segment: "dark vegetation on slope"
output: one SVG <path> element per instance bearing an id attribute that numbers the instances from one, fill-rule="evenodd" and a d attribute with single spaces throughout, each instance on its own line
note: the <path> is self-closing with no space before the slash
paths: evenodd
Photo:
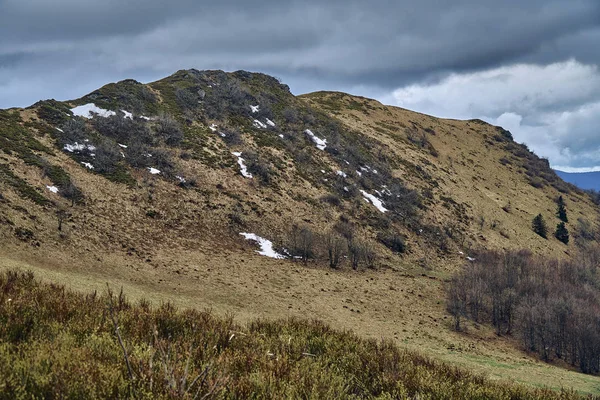
<path id="1" fill-rule="evenodd" d="M 598 267 L 600 258 L 600 248 L 588 246 L 586 252 L 571 260 L 554 260 L 535 257 L 526 251 L 501 253 L 487 251 L 476 255 L 474 261 L 469 263 L 451 282 L 448 293 L 448 311 L 454 316 L 455 328 L 461 330 L 463 318 L 468 318 L 477 323 L 491 323 L 499 335 L 511 335 L 521 338 L 525 350 L 538 353 L 544 361 L 563 360 L 585 373 L 600 374 L 600 283 Z"/>
<path id="2" fill-rule="evenodd" d="M 158 177 L 188 188 L 194 188 L 194 177 L 185 175 L 181 164 L 191 159 L 217 169 L 238 169 L 231 150 L 240 151 L 261 189 L 279 190 L 291 160 L 298 177 L 329 193 L 321 199 L 359 221 L 363 227 L 378 232 L 378 241 L 398 253 L 404 252 L 403 231 L 420 232 L 441 253 L 448 251 L 451 239 L 442 228 L 421 219 L 421 212 L 427 205 L 422 196 L 391 174 L 396 162 L 380 143 L 344 127 L 340 122 L 309 106 L 292 95 L 287 86 L 266 75 L 242 71 L 234 72 L 185 70 L 159 81 L 146 85 L 130 80 L 107 85 L 72 103 L 78 105 L 93 103 L 102 108 L 115 111 L 116 115 L 108 117 L 96 115 L 91 119 L 71 116 L 70 105 L 52 100 L 38 102 L 32 107 L 40 118 L 25 128 L 15 118 L 11 126 L 36 147 L 25 147 L 19 157 L 27 160 L 40 158 L 36 153 L 57 151 L 42 147 L 32 135 L 50 135 L 55 141 L 57 148 L 75 160 L 81 167 L 93 165 L 87 172 L 99 174 L 115 182 L 136 186 L 135 170 L 159 169 Z M 385 215 L 365 205 L 361 189 L 382 199 L 388 211 Z M 347 234 L 334 229 L 336 243 L 344 236 L 351 253 L 368 254 L 366 245 L 353 242 Z M 312 130 L 316 136 L 328 140 L 325 151 L 318 150 L 305 133 L 306 128 Z M 321 170 L 331 171 L 331 161 L 344 173 L 325 180 Z M 60 195 L 73 197 L 67 189 L 68 175 L 63 174 L 64 182 L 57 183 Z M 266 123 L 267 119 L 275 122 L 275 126 L 257 127 L 256 120 Z M 312 254 L 297 254 L 291 249 L 292 255 L 312 258 Z M 285 240 L 282 246 L 294 247 L 294 243 Z M 126 118 L 123 110 L 134 113 L 132 118 Z M 84 195 L 78 190 L 75 197 L 80 200 Z M 67 146 L 79 146 L 74 150 L 67 150 Z M 260 106 L 255 113 L 250 106 Z M 51 172 L 58 167 L 45 168 Z M 330 235 L 324 232 L 315 232 L 321 235 Z M 351 263 L 356 268 L 358 260 Z"/>
<path id="3" fill-rule="evenodd" d="M 10 271 L 0 274 L 0 399 L 44 398 L 357 398 L 516 399 L 578 399 L 578 395 L 570 391 L 556 392 L 495 382 L 400 349 L 388 342 L 361 339 L 350 333 L 336 331 L 319 322 L 295 320 L 269 322 L 257 320 L 244 326 L 235 325 L 230 318 L 217 318 L 209 313 L 189 310 L 177 311 L 170 303 L 154 307 L 144 300 L 134 305 L 121 294 L 78 294 L 53 284 L 42 284 L 30 273 Z"/>

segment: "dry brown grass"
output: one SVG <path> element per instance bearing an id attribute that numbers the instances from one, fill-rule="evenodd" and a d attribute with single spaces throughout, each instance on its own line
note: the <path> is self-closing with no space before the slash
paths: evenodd
<path id="1" fill-rule="evenodd" d="M 66 208 L 71 215 L 61 235 L 57 230 L 53 208 L 41 208 L 21 199 L 11 190 L 1 191 L 7 201 L 0 203 L 0 215 L 16 225 L 35 232 L 35 241 L 21 242 L 14 237 L 14 226 L 0 225 L 0 267 L 30 269 L 45 280 L 64 283 L 78 290 L 104 289 L 106 281 L 116 288 L 122 286 L 133 299 L 145 297 L 154 302 L 170 301 L 179 306 L 200 309 L 210 308 L 221 315 L 232 312 L 241 323 L 256 318 L 308 317 L 321 319 L 336 328 L 351 329 L 362 337 L 391 339 L 399 344 L 488 374 L 493 378 L 522 381 L 529 384 L 572 387 L 585 393 L 600 393 L 599 378 L 586 376 L 555 366 L 543 364 L 520 352 L 511 340 L 498 337 L 488 328 L 471 326 L 466 335 L 452 332 L 444 304 L 444 280 L 461 265 L 464 255 L 458 255 L 458 247 L 452 247 L 452 253 L 440 256 L 419 235 L 407 232 L 410 252 L 400 258 L 380 246 L 382 269 L 363 271 L 333 271 L 322 265 L 303 266 L 292 262 L 266 259 L 255 254 L 253 247 L 238 235 L 240 229 L 229 226 L 229 214 L 241 208 L 248 230 L 277 240 L 293 222 L 310 222 L 313 227 L 325 231 L 342 213 L 317 201 L 326 191 L 299 177 L 291 162 L 279 181 L 279 188 L 262 188 L 240 176 L 236 168 L 219 168 L 192 161 L 181 161 L 185 175 L 198 178 L 198 189 L 186 190 L 141 171 L 135 173 L 139 184 L 130 188 L 90 173 L 60 151 L 49 160 L 64 167 L 86 196 L 85 204 L 69 207 L 65 201 L 44 190 L 46 182 L 35 168 L 27 167 L 13 156 L 2 155 L 3 161 L 49 198 Z M 493 128 L 465 121 L 442 120 L 350 96 L 335 100 L 340 110 L 329 112 L 320 95 L 306 97 L 305 101 L 334 115 L 347 125 L 386 145 L 397 160 L 393 173 L 421 191 L 432 186 L 417 166 L 439 184 L 424 218 L 445 227 L 456 220 L 456 205 L 442 201 L 442 195 L 463 206 L 471 220 L 457 227 L 467 235 L 461 250 L 468 252 L 469 247 L 508 248 L 529 248 L 536 252 L 563 256 L 574 247 L 539 238 L 530 229 L 531 219 L 541 211 L 548 219 L 554 214 L 556 190 L 549 187 L 537 189 L 528 184 L 525 175 L 517 173 L 515 166 L 501 164 L 499 160 L 508 154 L 498 146 L 487 144 L 483 135 L 493 135 Z M 582 216 L 594 222 L 598 211 L 585 197 L 575 193 L 565 196 L 571 222 Z M 408 139 L 405 128 L 413 126 L 411 121 L 417 123 L 417 133 L 424 133 L 438 156 L 433 156 L 431 148 L 414 146 Z M 323 152 L 315 152 L 315 158 L 334 171 L 339 167 Z M 52 146 L 50 137 L 39 137 L 40 142 Z M 158 218 L 148 218 L 149 209 L 158 212 Z M 352 109 L 349 105 L 352 101 L 366 105 Z M 273 154 L 283 157 L 280 150 L 266 149 Z M 483 230 L 476 220 L 484 215 Z M 502 210 L 510 202 L 510 213 Z"/>

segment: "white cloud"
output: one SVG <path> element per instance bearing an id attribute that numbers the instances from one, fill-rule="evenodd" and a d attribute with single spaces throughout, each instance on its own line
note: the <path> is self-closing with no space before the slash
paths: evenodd
<path id="1" fill-rule="evenodd" d="M 600 166 L 600 91 L 600 72 L 595 65 L 586 65 L 574 60 L 544 66 L 525 64 L 502 67 L 476 73 L 453 74 L 434 84 L 414 84 L 395 91 L 383 101 L 409 109 L 441 117 L 466 119 L 479 118 L 511 130 L 516 141 L 525 143 L 540 156 L 548 157 L 552 165 L 570 168 L 588 168 Z"/>

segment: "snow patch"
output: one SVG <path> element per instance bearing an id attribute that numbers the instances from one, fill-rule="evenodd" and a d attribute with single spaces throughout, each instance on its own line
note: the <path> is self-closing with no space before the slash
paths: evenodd
<path id="1" fill-rule="evenodd" d="M 84 105 L 75 107 L 71 109 L 72 113 L 76 116 L 79 116 L 90 119 L 93 117 L 93 112 L 103 117 L 107 117 L 112 116 L 117 114 L 113 111 L 106 110 L 98 107 L 94 103 L 89 103 Z"/>
<path id="2" fill-rule="evenodd" d="M 259 112 L 259 105 L 254 106 L 250 105 L 250 110 L 251 108 L 252 113 L 256 113 Z"/>
<path id="3" fill-rule="evenodd" d="M 209 127 L 209 129 L 213 132 L 215 132 L 217 129 L 217 125 L 215 124 L 211 124 Z"/>
<path id="4" fill-rule="evenodd" d="M 384 209 L 383 203 L 380 199 L 373 195 L 366 192 L 367 191 L 361 190 L 362 195 L 364 196 L 365 200 L 373 204 L 380 212 L 384 213 L 388 211 L 385 207 Z"/>
<path id="5" fill-rule="evenodd" d="M 60 128 L 56 127 L 55 129 L 62 133 L 64 133 L 64 131 Z"/>
<path id="6" fill-rule="evenodd" d="M 84 162 L 81 162 L 81 164 L 82 164 L 87 168 L 91 170 L 95 168 L 94 167 L 91 163 Z"/>
<path id="7" fill-rule="evenodd" d="M 151 119 L 150 117 L 144 116 L 142 116 L 138 117 L 147 121 L 150 121 Z"/>
<path id="8" fill-rule="evenodd" d="M 124 114 L 124 118 L 128 118 L 132 120 L 133 120 L 133 115 L 132 113 L 125 110 L 121 109 L 121 112 L 125 113 Z"/>
<path id="9" fill-rule="evenodd" d="M 308 135 L 310 139 L 314 142 L 317 148 L 321 150 L 325 150 L 326 146 L 326 139 L 322 139 L 317 137 L 311 130 L 307 129 L 304 131 L 306 135 Z"/>
<path id="10" fill-rule="evenodd" d="M 126 148 L 124 149 L 128 148 L 128 146 L 123 144 L 118 143 L 118 147 L 119 146 L 122 148 Z"/>
<path id="11" fill-rule="evenodd" d="M 59 189 L 55 186 L 50 186 L 46 185 L 47 189 L 53 193 L 58 193 Z"/>
<path id="12" fill-rule="evenodd" d="M 284 137 L 284 135 L 283 134 L 279 134 L 278 136 L 283 139 Z"/>
<path id="13" fill-rule="evenodd" d="M 273 249 L 273 243 L 270 241 L 255 234 L 251 233 L 240 233 L 240 235 L 244 236 L 247 240 L 251 240 L 256 241 L 259 245 L 261 249 L 256 251 L 259 254 L 268 257 L 276 259 L 283 259 L 286 257 L 278 253 Z"/>
<path id="14" fill-rule="evenodd" d="M 257 128 L 267 129 L 267 125 L 260 121 L 255 119 L 253 123 L 253 126 Z"/>
<path id="15" fill-rule="evenodd" d="M 348 177 L 347 176 L 347 174 L 340 170 L 339 170 L 335 173 L 338 175 L 343 177 L 344 178 Z"/>
<path id="16" fill-rule="evenodd" d="M 232 152 L 232 154 L 238 158 L 238 163 L 240 167 L 240 172 L 244 177 L 249 178 L 253 178 L 252 174 L 247 171 L 247 168 L 244 162 L 245 160 L 241 157 L 242 153 L 240 152 Z"/>
<path id="17" fill-rule="evenodd" d="M 160 174 L 161 171 L 157 169 L 152 167 L 149 167 L 147 168 L 150 173 L 154 175 L 159 174 Z"/>
<path id="18" fill-rule="evenodd" d="M 475 260 L 475 258 L 467 256 L 466 259 L 471 262 L 474 262 Z"/>
<path id="19" fill-rule="evenodd" d="M 97 148 L 95 146 L 87 144 L 80 144 L 77 142 L 73 143 L 75 144 L 65 144 L 63 148 L 63 149 L 72 153 L 76 151 L 81 151 L 86 150 L 93 151 Z"/>
<path id="20" fill-rule="evenodd" d="M 268 125 L 272 127 L 274 127 L 277 125 L 274 122 L 267 118 L 266 119 L 267 126 Z"/>
<path id="21" fill-rule="evenodd" d="M 180 176 L 176 176 L 176 179 L 178 179 L 180 183 L 185 183 L 186 181 L 186 179 Z"/>

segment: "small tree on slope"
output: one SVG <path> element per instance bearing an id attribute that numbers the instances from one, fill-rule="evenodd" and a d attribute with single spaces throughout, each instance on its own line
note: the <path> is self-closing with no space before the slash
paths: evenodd
<path id="1" fill-rule="evenodd" d="M 558 207 L 557 208 L 557 214 L 556 214 L 559 219 L 564 222 L 568 222 L 568 219 L 564 200 L 562 196 L 559 196 L 557 203 Z"/>
<path id="2" fill-rule="evenodd" d="M 566 227 L 564 222 L 562 222 L 557 225 L 555 233 L 555 236 L 557 239 L 565 244 L 568 244 L 569 240 L 569 233 Z"/>
<path id="3" fill-rule="evenodd" d="M 547 239 L 547 227 L 542 215 L 540 214 L 539 214 L 533 219 L 532 224 L 532 228 L 535 233 L 544 238 Z"/>

